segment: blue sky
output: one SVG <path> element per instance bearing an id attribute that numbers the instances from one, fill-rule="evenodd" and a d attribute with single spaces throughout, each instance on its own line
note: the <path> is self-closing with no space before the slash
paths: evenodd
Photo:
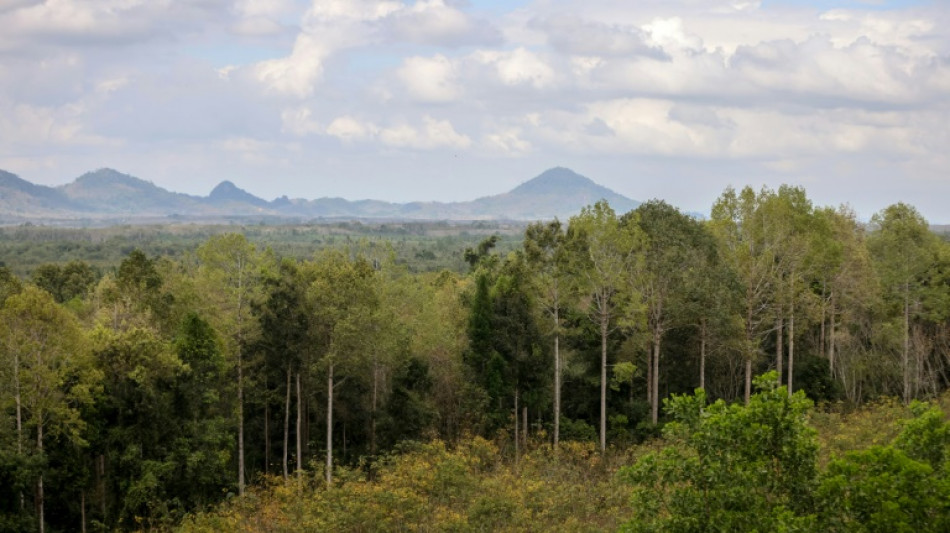
<path id="1" fill-rule="evenodd" d="M 933 1 L 675 0 L 530 0 L 210 0 L 202 3 L 135 0 L 17 0 L 0 5 L 0 167 L 35 182 L 57 186 L 93 169 L 109 166 L 177 191 L 204 195 L 225 178 L 259 196 L 374 198 L 394 201 L 463 200 L 503 192 L 553 166 L 567 166 L 635 200 L 662 198 L 686 210 L 705 212 L 725 187 L 802 185 L 818 205 L 850 204 L 864 219 L 898 199 L 912 204 L 934 222 L 950 222 L 950 31 L 950 3 Z"/>

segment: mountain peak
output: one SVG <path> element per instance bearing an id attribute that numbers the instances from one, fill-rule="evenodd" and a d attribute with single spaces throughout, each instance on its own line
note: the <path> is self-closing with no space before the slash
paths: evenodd
<path id="1" fill-rule="evenodd" d="M 211 192 L 207 198 L 208 202 L 216 204 L 235 202 L 243 202 L 260 207 L 264 207 L 268 206 L 268 202 L 251 194 L 244 190 L 238 187 L 232 181 L 226 180 L 218 184 Z"/>
<path id="2" fill-rule="evenodd" d="M 523 183 L 511 191 L 511 194 L 522 194 L 529 193 L 533 194 L 550 192 L 555 190 L 559 191 L 572 190 L 574 189 L 603 188 L 590 179 L 577 173 L 570 169 L 563 167 L 555 167 L 545 171 L 539 175 L 532 179 Z"/>

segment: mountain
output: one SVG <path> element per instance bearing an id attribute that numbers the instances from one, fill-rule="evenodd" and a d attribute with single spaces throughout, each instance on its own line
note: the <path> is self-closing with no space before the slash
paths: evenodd
<path id="1" fill-rule="evenodd" d="M 202 204 L 201 199 L 180 193 L 173 193 L 144 180 L 107 168 L 84 174 L 71 183 L 57 188 L 75 204 L 83 206 L 87 210 L 97 214 L 144 216 L 162 216 L 175 213 L 188 213 L 198 208 Z"/>
<path id="2" fill-rule="evenodd" d="M 623 196 L 567 168 L 557 167 L 548 170 L 505 194 L 481 198 L 472 202 L 474 211 L 502 217 L 507 213 L 519 213 L 518 219 L 541 220 L 556 218 L 565 219 L 579 212 L 582 207 L 593 204 L 602 199 L 607 201 L 616 212 L 623 213 L 635 208 L 639 203 Z"/>
<path id="3" fill-rule="evenodd" d="M 257 197 L 238 187 L 230 181 L 223 181 L 213 189 L 205 201 L 209 204 L 215 205 L 246 204 L 262 208 L 271 208 L 271 203 Z"/>
<path id="4" fill-rule="evenodd" d="M 84 174 L 72 182 L 55 188 L 33 184 L 7 172 L 0 171 L 0 223 L 15 223 L 33 220 L 130 220 L 172 216 L 176 218 L 220 218 L 253 216 L 311 218 L 329 217 L 334 218 L 433 220 L 478 220 L 487 219 L 532 220 L 565 219 L 579 212 L 583 207 L 605 198 L 617 212 L 626 212 L 639 204 L 568 169 L 559 167 L 551 169 L 505 193 L 465 202 L 413 202 L 401 204 L 375 200 L 350 201 L 341 198 L 293 199 L 283 196 L 272 201 L 264 200 L 240 188 L 230 181 L 220 182 L 206 198 L 168 191 L 148 181 L 107 168 Z"/>

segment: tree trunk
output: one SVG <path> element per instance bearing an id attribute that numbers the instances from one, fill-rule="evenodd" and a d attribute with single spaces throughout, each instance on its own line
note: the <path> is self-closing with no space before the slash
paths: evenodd
<path id="1" fill-rule="evenodd" d="M 601 317 L 601 378 L 600 411 L 600 449 L 602 453 L 606 451 L 606 399 L 607 377 L 607 349 L 608 315 L 604 312 Z"/>
<path id="2" fill-rule="evenodd" d="M 81 532 L 86 533 L 86 507 L 85 494 L 85 490 L 81 490 Z"/>
<path id="3" fill-rule="evenodd" d="M 557 448 L 559 443 L 560 415 L 561 387 L 561 374 L 559 350 L 559 333 L 556 329 L 554 343 L 555 372 L 554 391 L 554 422 L 553 439 L 554 447 Z M 559 326 L 559 317 L 558 309 L 555 307 L 554 315 L 556 328 Z"/>
<path id="4" fill-rule="evenodd" d="M 297 406 L 296 437 L 296 468 L 298 484 L 302 478 L 303 466 L 303 445 L 301 428 L 303 420 L 302 398 L 300 372 L 296 372 L 296 392 Z"/>
<path id="5" fill-rule="evenodd" d="M 513 435 L 514 439 L 515 457 L 516 463 L 520 457 L 520 444 L 519 421 L 519 392 L 516 386 L 514 396 L 514 408 L 513 412 L 514 418 L 514 430 Z"/>
<path id="6" fill-rule="evenodd" d="M 372 403 L 371 420 L 370 443 L 370 455 L 375 457 L 377 444 L 376 439 L 377 412 L 379 369 L 377 364 L 374 360 L 373 369 L 373 384 Z"/>
<path id="7" fill-rule="evenodd" d="M 522 439 L 523 449 L 527 450 L 528 434 L 528 410 L 527 406 L 522 406 Z"/>
<path id="8" fill-rule="evenodd" d="M 265 396 L 264 407 L 265 407 L 264 420 L 264 431 L 265 443 L 264 466 L 264 472 L 265 476 L 269 476 L 269 462 L 271 455 L 271 443 L 269 425 L 270 422 L 269 417 L 269 410 L 270 405 L 269 394 Z M 268 391 L 269 385 L 265 376 L 265 391 Z"/>
<path id="9" fill-rule="evenodd" d="M 745 380 L 744 397 L 745 405 L 748 406 L 750 402 L 751 394 L 752 361 L 751 356 L 748 356 L 745 362 Z"/>
<path id="10" fill-rule="evenodd" d="M 283 473 L 283 478 L 286 482 L 289 476 L 288 466 L 289 432 L 289 426 L 290 412 L 289 414 L 291 395 L 291 369 L 289 364 L 286 369 L 286 384 L 285 405 L 284 422 L 283 445 L 282 461 Z M 299 422 L 297 430 L 299 433 Z"/>
<path id="11" fill-rule="evenodd" d="M 100 509 L 102 522 L 106 523 L 107 519 L 106 493 L 105 474 L 105 455 L 101 453 L 98 457 L 97 466 L 98 488 L 100 500 Z"/>
<path id="12" fill-rule="evenodd" d="M 705 374 L 706 352 L 706 319 L 705 317 L 701 319 L 700 326 L 700 380 L 699 387 L 705 390 Z"/>
<path id="13" fill-rule="evenodd" d="M 660 327 L 655 327 L 653 335 L 652 379 L 652 386 L 651 388 L 652 396 L 650 400 L 651 406 L 652 424 L 658 424 L 659 396 L 658 390 L 659 386 L 659 361 L 661 346 L 662 333 Z"/>
<path id="14" fill-rule="evenodd" d="M 835 322 L 836 312 L 836 304 L 834 294 L 832 294 L 829 316 L 828 347 L 829 370 L 833 379 L 836 375 L 837 371 L 835 365 L 835 330 L 836 326 Z"/>
<path id="15" fill-rule="evenodd" d="M 780 311 L 777 316 L 775 329 L 776 331 L 776 360 L 777 382 L 780 386 L 782 384 L 783 370 L 784 363 L 783 354 L 784 335 L 783 334 L 783 319 Z"/>
<path id="16" fill-rule="evenodd" d="M 910 368 L 909 370 L 909 319 L 910 313 L 909 294 L 909 290 L 905 285 L 904 300 L 904 323 L 903 340 L 902 359 L 903 381 L 904 390 L 903 391 L 903 399 L 905 404 L 909 404 L 911 397 Z"/>
<path id="17" fill-rule="evenodd" d="M 332 485 L 332 435 L 333 419 L 332 415 L 333 411 L 333 364 L 332 361 L 329 363 L 328 374 L 327 423 L 326 444 L 326 483 L 328 487 Z"/>
<path id="18" fill-rule="evenodd" d="M 751 301 L 747 299 L 746 335 L 746 345 L 745 378 L 744 397 L 745 405 L 749 405 L 751 394 L 752 370 L 752 359 L 754 355 L 755 338 L 753 328 L 753 311 Z"/>
<path id="19" fill-rule="evenodd" d="M 238 405 L 238 482 L 239 495 L 243 497 L 245 490 L 244 431 L 244 406 L 243 401 L 244 397 L 243 380 L 242 350 L 239 342 L 237 350 L 237 364 L 238 376 L 237 383 Z"/>
<path id="20" fill-rule="evenodd" d="M 788 342 L 788 359 L 787 382 L 787 390 L 790 397 L 793 392 L 793 377 L 794 355 L 794 323 L 795 315 L 794 300 L 791 304 L 789 321 Z"/>
<path id="21" fill-rule="evenodd" d="M 22 408 L 22 401 L 20 388 L 19 365 L 19 354 L 18 350 L 14 349 L 14 370 L 15 392 L 16 416 L 17 442 L 17 454 L 19 459 L 22 456 L 23 450 Z M 20 507 L 22 511 L 25 506 L 25 497 L 21 489 L 19 494 L 20 498 Z"/>
<path id="22" fill-rule="evenodd" d="M 37 486 L 37 501 L 36 501 L 38 516 L 39 533 L 45 533 L 45 518 L 44 485 L 43 483 L 44 479 L 42 471 L 39 475 Z M 42 418 L 43 414 L 38 408 L 35 417 L 38 420 L 37 425 L 37 450 L 41 456 L 43 453 L 43 434 L 44 426 Z"/>
<path id="23" fill-rule="evenodd" d="M 646 357 L 647 355 L 646 366 L 647 371 L 646 382 L 646 398 L 648 403 L 652 408 L 653 390 L 653 353 L 652 346 L 647 350 Z"/>

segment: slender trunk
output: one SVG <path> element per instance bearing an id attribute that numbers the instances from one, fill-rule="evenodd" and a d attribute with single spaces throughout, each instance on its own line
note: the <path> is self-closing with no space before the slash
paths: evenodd
<path id="1" fill-rule="evenodd" d="M 98 487 L 100 500 L 100 508 L 102 523 L 107 521 L 106 509 L 107 511 L 106 502 L 105 468 L 105 455 L 101 453 L 98 457 L 97 465 Z"/>
<path id="2" fill-rule="evenodd" d="M 379 368 L 374 360 L 373 369 L 373 383 L 372 402 L 371 421 L 370 444 L 370 455 L 375 456 L 377 447 L 376 438 L 377 411 L 378 393 Z"/>
<path id="3" fill-rule="evenodd" d="M 245 489 L 244 432 L 244 410 L 243 369 L 241 348 L 239 344 L 237 351 L 237 359 L 238 381 L 237 385 L 238 403 L 238 483 L 239 495 L 243 496 Z"/>
<path id="4" fill-rule="evenodd" d="M 826 344 L 825 319 L 826 321 L 827 293 L 826 284 L 825 280 L 822 281 L 821 307 L 819 341 L 819 354 L 823 351 Z"/>
<path id="5" fill-rule="evenodd" d="M 787 382 L 787 386 L 788 394 L 791 395 L 793 391 L 793 377 L 794 355 L 794 327 L 795 311 L 794 302 L 792 300 L 790 310 L 788 340 L 788 359 Z"/>
<path id="6" fill-rule="evenodd" d="M 608 316 L 605 312 L 601 317 L 601 384 L 600 407 L 600 449 L 602 453 L 606 451 L 606 398 L 607 376 L 607 344 L 608 322 Z"/>
<path id="7" fill-rule="evenodd" d="M 651 349 L 648 349 L 646 354 L 647 358 L 646 365 L 647 372 L 646 381 L 646 398 L 648 403 L 652 408 L 653 390 L 653 351 L 651 345 Z"/>
<path id="8" fill-rule="evenodd" d="M 559 432 L 560 426 L 559 422 L 560 416 L 561 384 L 561 374 L 559 350 L 559 333 L 556 329 L 554 342 L 555 375 L 554 386 L 554 432 L 553 438 L 554 448 L 558 447 L 559 441 Z M 555 322 L 555 327 L 557 328 L 559 325 L 558 309 L 556 307 L 554 312 Z"/>
<path id="9" fill-rule="evenodd" d="M 755 338 L 753 328 L 753 311 L 751 301 L 747 298 L 746 335 L 746 349 L 744 396 L 745 405 L 749 405 L 751 394 L 752 368 L 752 359 L 754 354 Z"/>
<path id="10" fill-rule="evenodd" d="M 835 377 L 837 372 L 835 362 L 835 331 L 836 325 L 835 321 L 836 317 L 836 304 L 834 294 L 832 294 L 829 316 L 828 347 L 829 370 L 833 379 Z"/>
<path id="11" fill-rule="evenodd" d="M 705 390 L 705 374 L 706 352 L 706 319 L 705 317 L 701 319 L 700 328 L 700 380 L 699 387 Z"/>
<path id="12" fill-rule="evenodd" d="M 751 385 L 752 365 L 752 361 L 751 357 L 747 357 L 745 364 L 745 380 L 744 397 L 745 405 L 749 406 L 751 395 Z"/>
<path id="13" fill-rule="evenodd" d="M 303 421 L 302 397 L 300 372 L 296 372 L 296 392 L 297 406 L 296 437 L 296 468 L 298 484 L 302 478 L 303 466 L 303 445 L 301 428 Z"/>
<path id="14" fill-rule="evenodd" d="M 523 449 L 527 450 L 528 434 L 528 410 L 527 406 L 522 406 L 522 439 Z"/>
<path id="15" fill-rule="evenodd" d="M 22 403 L 20 387 L 19 366 L 19 353 L 17 349 L 14 349 L 14 375 L 16 414 L 17 446 L 17 452 L 18 458 L 22 456 L 23 450 L 22 408 Z M 20 500 L 20 507 L 22 511 L 25 506 L 25 497 L 21 489 L 19 494 Z"/>
<path id="16" fill-rule="evenodd" d="M 237 266 L 238 277 L 237 282 L 237 318 L 236 322 L 237 352 L 237 365 L 238 423 L 238 483 L 239 495 L 243 497 L 245 490 L 245 454 L 244 431 L 244 399 L 243 366 L 243 309 L 244 299 L 243 258 L 239 258 Z"/>
<path id="17" fill-rule="evenodd" d="M 910 314 L 909 291 L 905 285 L 904 296 L 904 320 L 903 343 L 902 356 L 903 384 L 904 388 L 903 393 L 903 399 L 905 404 L 909 404 L 911 397 L 911 390 L 909 362 L 909 318 Z"/>
<path id="18" fill-rule="evenodd" d="M 513 435 L 514 439 L 515 457 L 516 463 L 520 457 L 520 444 L 519 421 L 519 392 L 516 386 L 514 396 L 514 409 L 513 413 L 514 417 L 514 430 Z"/>
<path id="19" fill-rule="evenodd" d="M 86 533 L 86 507 L 85 494 L 85 490 L 81 490 L 81 532 Z"/>
<path id="20" fill-rule="evenodd" d="M 37 490 L 37 502 L 39 533 L 45 533 L 45 524 L 44 479 L 42 471 L 38 477 Z M 37 450 L 41 456 L 43 453 L 43 434 L 44 426 L 42 418 L 42 412 L 38 409 L 36 414 L 37 424 Z"/>
<path id="21" fill-rule="evenodd" d="M 652 378 L 652 388 L 651 409 L 652 420 L 653 424 L 658 424 L 659 398 L 658 390 L 659 386 L 659 361 L 661 346 L 662 333 L 660 327 L 655 327 L 653 337 Z"/>
<path id="22" fill-rule="evenodd" d="M 270 404 L 269 398 L 266 398 L 264 404 L 265 411 L 264 416 L 264 431 L 265 443 L 264 466 L 264 472 L 265 476 L 269 476 L 269 471 L 271 452 L 271 444 L 269 424 L 270 422 L 269 416 L 270 412 L 269 410 Z M 269 390 L 266 378 L 265 377 L 265 391 Z"/>
<path id="23" fill-rule="evenodd" d="M 288 466 L 289 430 L 291 391 L 291 368 L 289 364 L 286 369 L 286 385 L 284 422 L 283 445 L 282 461 L 283 473 L 283 478 L 286 482 L 289 476 Z M 299 423 L 297 430 L 299 433 Z"/>
<path id="24" fill-rule="evenodd" d="M 327 425 L 326 442 L 326 483 L 328 487 L 332 484 L 332 429 L 333 419 L 332 415 L 333 411 L 333 362 L 330 360 L 328 371 Z"/>
<path id="25" fill-rule="evenodd" d="M 776 360 L 777 382 L 780 386 L 782 384 L 783 370 L 784 363 L 783 354 L 783 347 L 784 341 L 783 330 L 784 322 L 780 310 L 776 319 L 776 324 L 775 328 L 776 332 Z"/>

